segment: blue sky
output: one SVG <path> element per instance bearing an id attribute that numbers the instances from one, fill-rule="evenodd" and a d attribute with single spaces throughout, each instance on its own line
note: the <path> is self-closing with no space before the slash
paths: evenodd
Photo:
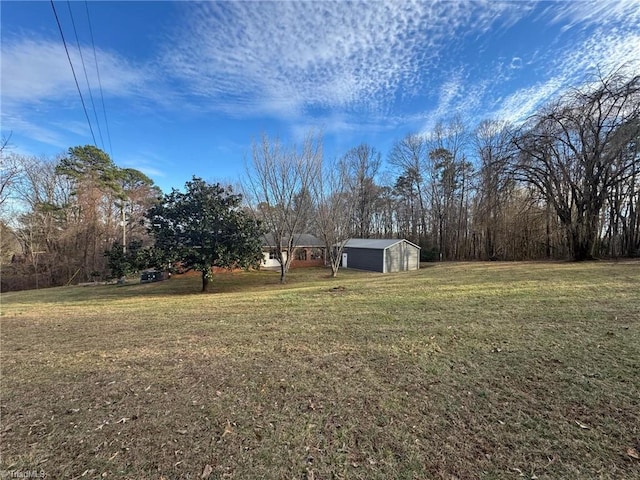
<path id="1" fill-rule="evenodd" d="M 209 180 L 235 181 L 241 178 L 252 142 L 264 133 L 295 144 L 312 128 L 324 131 L 325 157 L 336 158 L 363 141 L 373 145 L 385 157 L 393 143 L 409 133 L 426 132 L 438 121 L 458 115 L 473 128 L 484 117 L 520 122 L 540 105 L 568 87 L 577 85 L 598 67 L 606 71 L 624 64 L 640 72 L 640 4 L 639 0 L 591 1 L 453 1 L 435 2 L 398 0 L 383 2 L 284 1 L 280 2 L 166 2 L 54 1 L 98 146 L 110 154 L 118 166 L 137 168 L 151 177 L 165 191 L 181 187 L 193 174 Z M 1 1 L 1 133 L 12 136 L 13 150 L 19 153 L 51 156 L 93 141 L 50 2 Z"/>

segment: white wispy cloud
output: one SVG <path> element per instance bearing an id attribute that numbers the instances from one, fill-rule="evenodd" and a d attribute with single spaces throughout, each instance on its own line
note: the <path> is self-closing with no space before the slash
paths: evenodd
<path id="1" fill-rule="evenodd" d="M 6 135 L 10 133 L 18 132 L 22 135 L 40 143 L 50 145 L 62 149 L 69 147 L 64 139 L 64 135 L 58 129 L 48 125 L 44 125 L 32 121 L 25 115 L 12 113 L 6 109 L 3 104 L 2 111 L 2 133 Z"/>
<path id="2" fill-rule="evenodd" d="M 82 115 L 80 99 L 62 41 L 51 40 L 31 35 L 3 38 L 0 61 L 3 74 L 1 81 L 2 110 L 1 115 L 3 131 L 12 131 L 21 136 L 43 144 L 65 149 L 69 144 L 91 138 L 88 124 Z M 69 45 L 69 52 L 95 135 L 99 135 L 100 122 L 104 129 L 102 101 L 99 87 L 101 83 L 103 96 L 109 100 L 143 98 L 148 97 L 149 85 L 154 77 L 148 68 L 135 66 L 119 55 L 100 49 L 95 50 L 100 72 L 100 83 L 92 49 L 84 47 L 84 62 L 93 97 L 93 105 L 79 52 L 75 46 Z M 97 114 L 99 121 L 94 120 Z"/>
<path id="3" fill-rule="evenodd" d="M 136 113 L 165 114 L 169 122 L 176 112 L 187 115 L 213 112 L 235 117 L 271 116 L 289 123 L 292 135 L 301 135 L 311 128 L 322 128 L 327 134 L 353 136 L 363 131 L 384 132 L 410 124 L 428 131 L 438 120 L 461 114 L 470 124 L 489 115 L 514 122 L 522 121 L 548 100 L 581 81 L 598 67 L 606 71 L 626 63 L 640 71 L 640 8 L 638 0 L 529 2 L 525 1 L 462 0 L 445 2 L 409 0 L 364 2 L 352 1 L 259 1 L 180 3 L 183 17 L 177 17 L 165 43 L 157 46 L 156 56 L 132 61 L 100 44 L 96 50 L 104 96 L 135 104 Z M 81 122 L 41 122 L 49 109 L 77 111 L 79 99 L 62 43 L 33 34 L 4 38 L 2 44 L 2 126 L 21 130 L 42 142 L 66 146 L 70 135 L 88 134 Z M 508 31 L 522 19 L 536 20 L 536 27 L 561 26 L 562 34 L 576 39 L 561 49 L 536 48 L 531 52 L 512 51 L 507 45 L 499 58 L 485 56 L 475 65 L 466 64 L 471 57 L 462 54 L 463 45 L 478 39 L 476 56 L 488 55 L 486 35 Z M 92 89 L 98 86 L 92 48 L 82 46 Z M 70 50 L 83 93 L 86 87 L 77 49 Z M 145 167 L 143 155 L 131 159 L 132 166 Z M 532 80 L 524 78 L 534 72 L 544 71 Z M 422 112 L 416 101 L 425 102 Z M 152 164 L 143 172 L 152 173 Z"/>
<path id="4" fill-rule="evenodd" d="M 470 2 L 412 2 L 211 2 L 190 6 L 185 23 L 189 25 L 189 36 L 184 36 L 182 29 L 176 32 L 174 44 L 165 52 L 165 64 L 193 91 L 215 104 L 215 108 L 241 115 L 249 113 L 297 116 L 310 107 L 353 109 L 383 107 L 399 94 L 413 95 L 423 88 L 425 78 L 445 53 L 451 38 L 482 34 L 499 22 L 509 23 L 527 11 L 509 2 L 474 1 Z"/>
<path id="5" fill-rule="evenodd" d="M 539 60 L 546 68 L 548 74 L 545 80 L 515 91 L 506 97 L 498 109 L 492 112 L 490 116 L 506 120 L 512 123 L 519 123 L 535 113 L 543 105 L 565 93 L 568 89 L 581 86 L 595 79 L 598 74 L 606 75 L 620 68 L 625 68 L 627 73 L 640 71 L 640 29 L 633 33 L 622 28 L 607 28 L 603 26 L 592 33 L 583 40 L 572 45 L 561 51 L 555 51 L 553 59 L 548 56 Z"/>
<path id="6" fill-rule="evenodd" d="M 17 103 L 37 103 L 41 101 L 77 98 L 77 91 L 63 44 L 57 41 L 21 37 L 23 38 L 3 39 L 1 54 L 2 71 L 12 73 L 2 76 L 2 96 L 4 102 Z M 129 96 L 140 92 L 152 76 L 142 68 L 131 65 L 127 60 L 115 54 L 102 50 L 96 50 L 96 56 L 99 64 L 101 85 L 105 94 L 113 96 Z M 90 84 L 98 93 L 98 79 L 93 55 L 87 55 L 90 49 L 85 46 L 84 60 Z M 69 52 L 81 88 L 86 95 L 87 90 L 80 55 L 76 49 L 70 47 Z"/>
<path id="7" fill-rule="evenodd" d="M 463 65 L 440 84 L 440 94 L 434 107 L 425 112 L 426 121 L 424 127 L 426 131 L 432 128 L 436 120 L 451 117 L 451 111 L 462 115 L 472 126 L 483 118 L 491 117 L 514 123 L 520 123 L 532 115 L 542 106 L 556 98 L 571 88 L 580 86 L 600 73 L 607 74 L 620 67 L 626 67 L 628 72 L 640 71 L 640 3 L 636 0 L 631 1 L 623 0 L 619 2 L 594 2 L 590 1 L 572 2 L 559 1 L 540 4 L 545 6 L 538 15 L 538 21 L 545 25 L 562 25 L 562 35 L 572 35 L 563 42 L 546 51 L 536 49 L 529 56 L 513 55 L 510 60 L 486 66 L 486 73 L 482 76 L 472 76 L 465 74 L 471 66 Z M 533 84 L 529 81 L 514 90 L 513 79 L 534 78 L 536 70 L 543 73 Z"/>
<path id="8" fill-rule="evenodd" d="M 571 1 L 570 0 L 557 2 L 545 11 L 545 15 L 549 17 L 553 23 L 561 23 L 565 31 L 576 28 L 586 28 L 594 25 L 598 26 L 607 23 L 612 23 L 637 30 L 640 26 L 640 3 L 636 0 L 591 0 Z"/>
<path id="9" fill-rule="evenodd" d="M 142 172 L 146 175 L 153 178 L 166 178 L 166 173 L 164 167 L 166 167 L 166 160 L 164 159 L 156 153 L 147 150 L 142 152 L 123 152 L 122 156 L 119 160 L 119 164 L 123 167 L 132 168 L 136 169 Z"/>
<path id="10" fill-rule="evenodd" d="M 61 41 L 45 38 L 36 33 L 27 31 L 3 37 L 0 59 L 2 72 L 1 83 L 1 112 L 2 130 L 14 132 L 18 136 L 46 145 L 66 149 L 69 145 L 80 142 L 89 143 L 92 136 L 83 112 L 81 102 L 64 46 Z M 96 141 L 106 148 L 106 121 L 113 122 L 116 115 L 122 115 L 112 107 L 123 104 L 137 112 L 152 112 L 157 116 L 162 115 L 158 109 L 175 109 L 177 94 L 163 83 L 164 76 L 159 73 L 151 60 L 137 64 L 117 53 L 97 47 L 94 56 L 92 47 L 82 44 L 83 58 L 74 44 L 68 44 L 69 52 Z M 99 67 L 99 79 L 96 65 L 96 59 Z"/>

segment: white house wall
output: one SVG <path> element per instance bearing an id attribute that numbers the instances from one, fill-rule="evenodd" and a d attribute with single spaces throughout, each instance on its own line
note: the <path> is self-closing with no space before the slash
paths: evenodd
<path id="1" fill-rule="evenodd" d="M 268 252 L 263 252 L 263 258 L 262 267 L 269 268 L 280 268 L 280 263 L 278 260 L 274 259 L 270 259 L 270 253 Z M 283 258 L 285 262 L 287 258 L 287 252 L 283 252 Z"/>

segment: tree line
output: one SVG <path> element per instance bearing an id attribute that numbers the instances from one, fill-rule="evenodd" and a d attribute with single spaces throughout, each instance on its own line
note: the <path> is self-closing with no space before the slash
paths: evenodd
<path id="1" fill-rule="evenodd" d="M 153 244 L 143 223 L 144 213 L 161 197 L 161 192 L 151 179 L 138 170 L 117 167 L 105 152 L 93 146 L 71 147 L 66 154 L 53 158 L 28 156 L 2 152 L 2 196 L 0 200 L 2 208 L 2 290 L 45 287 L 103 279 L 108 273 L 106 252 L 119 244 L 119 249 L 128 244 L 134 249 Z"/>
<path id="2" fill-rule="evenodd" d="M 241 196 L 228 188 L 196 178 L 186 184 L 186 194 L 175 191 L 164 196 L 148 177 L 134 169 L 118 169 L 106 154 L 94 147 L 75 147 L 57 159 L 25 157 L 7 152 L 7 142 L 3 142 L 0 201 L 3 208 L 2 233 L 3 287 L 8 272 L 32 286 L 56 285 L 122 274 L 117 265 L 127 264 L 137 268 L 159 261 L 159 251 L 175 251 L 165 261 L 193 256 L 195 246 L 200 253 L 186 263 L 203 272 L 203 283 L 209 279 L 210 266 L 257 265 L 259 242 L 247 240 L 268 230 L 277 239 L 274 253 L 281 263 L 281 278 L 284 282 L 295 248 L 295 233 L 313 233 L 324 241 L 332 271 L 338 273 L 341 246 L 347 238 L 405 238 L 421 246 L 422 261 L 567 259 L 585 260 L 597 257 L 634 257 L 640 255 L 640 77 L 621 70 L 571 90 L 540 109 L 524 123 L 516 126 L 497 120 L 484 120 L 471 130 L 459 117 L 440 122 L 428 133 L 410 133 L 395 142 L 385 158 L 374 146 L 361 143 L 334 160 L 324 158 L 322 136 L 311 132 L 299 145 L 288 145 L 265 135 L 253 143 Z M 202 216 L 220 219 L 229 214 L 223 224 L 209 225 L 232 239 L 231 232 L 249 232 L 234 242 L 247 248 L 234 251 L 221 243 L 210 245 L 208 256 L 203 254 L 203 231 L 189 252 L 178 247 L 188 241 L 178 235 L 189 224 L 202 223 Z M 191 200 L 192 215 L 169 228 L 172 207 Z M 11 215 L 5 207 L 20 202 L 20 211 Z"/>

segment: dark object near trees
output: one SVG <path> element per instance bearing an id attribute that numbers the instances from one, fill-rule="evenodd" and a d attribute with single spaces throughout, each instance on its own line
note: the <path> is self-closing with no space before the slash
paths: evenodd
<path id="1" fill-rule="evenodd" d="M 156 282 L 164 280 L 164 276 L 163 272 L 155 271 L 157 270 L 153 270 L 151 271 L 147 271 L 142 273 L 140 279 L 140 283 L 149 283 Z"/>

